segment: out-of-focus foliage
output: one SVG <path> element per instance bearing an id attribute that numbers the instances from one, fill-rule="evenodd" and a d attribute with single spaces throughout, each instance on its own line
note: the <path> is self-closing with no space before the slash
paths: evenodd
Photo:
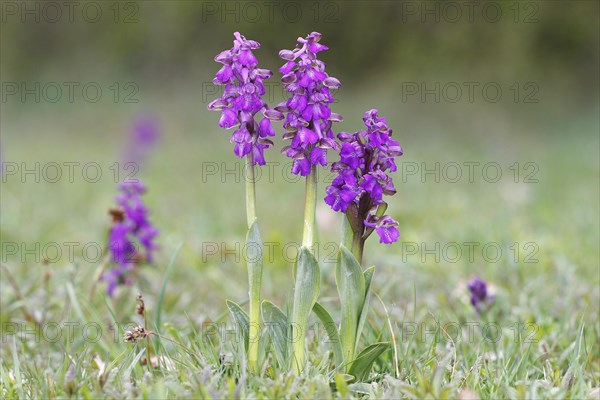
<path id="1" fill-rule="evenodd" d="M 213 55 L 229 43 L 233 31 L 238 30 L 262 43 L 264 49 L 258 53 L 262 64 L 275 67 L 281 62 L 276 58 L 279 49 L 292 47 L 296 38 L 314 30 L 322 32 L 325 41 L 332 50 L 324 56 L 326 61 L 336 60 L 331 66 L 333 75 L 343 70 L 346 83 L 354 85 L 370 76 L 381 80 L 399 71 L 405 76 L 444 72 L 449 75 L 469 70 L 475 76 L 497 79 L 507 76 L 535 74 L 535 79 L 562 79 L 566 87 L 583 94 L 581 100 L 593 94 L 598 85 L 598 19 L 598 3 L 593 1 L 483 2 L 468 7 L 464 2 L 405 1 L 289 2 L 248 2 L 140 1 L 137 5 L 133 23 L 115 23 L 111 5 L 101 6 L 104 16 L 96 23 L 86 23 L 80 15 L 84 2 L 75 10 L 72 24 L 64 14 L 59 22 L 21 23 L 19 17 L 9 16 L 2 28 L 3 41 L 2 56 L 3 76 L 11 78 L 16 72 L 21 80 L 39 76 L 40 70 L 60 68 L 65 74 L 65 60 L 69 60 L 67 68 L 74 72 L 90 69 L 142 76 L 149 80 L 199 78 L 195 71 L 212 60 Z M 119 19 L 124 19 L 128 13 L 122 4 Z"/>

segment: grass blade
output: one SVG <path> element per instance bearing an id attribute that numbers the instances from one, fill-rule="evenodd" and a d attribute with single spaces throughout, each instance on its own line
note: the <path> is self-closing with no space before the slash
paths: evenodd
<path id="1" fill-rule="evenodd" d="M 158 300 L 156 312 L 155 323 L 156 329 L 160 333 L 161 317 L 167 285 L 172 271 L 175 260 L 179 253 L 182 247 L 183 243 L 180 243 L 177 247 L 170 260 L 166 270 Z"/>

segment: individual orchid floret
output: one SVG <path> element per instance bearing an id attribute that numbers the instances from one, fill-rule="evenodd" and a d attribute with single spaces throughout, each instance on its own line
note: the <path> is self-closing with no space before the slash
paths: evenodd
<path id="1" fill-rule="evenodd" d="M 482 279 L 477 276 L 473 276 L 467 287 L 471 294 L 470 301 L 472 305 L 475 309 L 478 314 L 480 314 L 482 310 L 490 306 L 494 303 L 495 297 L 489 293 L 488 286 L 486 282 Z"/>
<path id="2" fill-rule="evenodd" d="M 234 32 L 235 39 L 233 47 L 218 54 L 215 58 L 216 62 L 223 64 L 213 80 L 214 85 L 224 86 L 223 95 L 208 105 L 208 110 L 219 110 L 221 114 L 219 126 L 226 129 L 236 128 L 231 136 L 231 142 L 235 143 L 234 150 L 235 155 L 241 158 L 252 152 L 254 164 L 265 165 L 264 149 L 270 147 L 273 143 L 268 137 L 276 135 L 269 119 L 265 117 L 258 124 L 255 120 L 255 115 L 260 111 L 267 111 L 268 107 L 262 97 L 265 93 L 265 87 L 262 81 L 273 76 L 270 70 L 257 68 L 258 62 L 252 51 L 261 47 L 258 42 L 247 39 L 238 32 Z"/>
<path id="3" fill-rule="evenodd" d="M 287 62 L 278 70 L 284 75 L 281 80 L 286 91 L 291 94 L 288 100 L 276 106 L 275 110 L 265 113 L 268 118 L 276 120 L 284 119 L 283 125 L 286 130 L 283 140 L 291 140 L 290 144 L 284 147 L 282 151 L 293 160 L 292 173 L 304 176 L 308 175 L 313 165 L 327 165 L 327 150 L 338 148 L 332 128 L 332 123 L 342 121 L 341 115 L 332 112 L 329 106 L 334 100 L 331 89 L 338 89 L 341 85 L 338 79 L 329 76 L 325 71 L 325 64 L 317 58 L 317 53 L 329 49 L 320 43 L 321 33 L 313 32 L 305 38 L 299 38 L 295 50 L 281 50 L 279 56 Z"/>
<path id="4" fill-rule="evenodd" d="M 110 212 L 113 217 L 113 223 L 109 235 L 108 248 L 111 254 L 114 267 L 103 275 L 103 279 L 108 283 L 108 294 L 112 295 L 117 285 L 130 283 L 128 278 L 138 262 L 142 261 L 153 262 L 153 253 L 157 248 L 155 241 L 158 231 L 150 222 L 148 218 L 148 211 L 141 198 L 146 189 L 140 182 L 123 182 L 119 186 L 121 193 L 115 198 L 119 208 L 111 209 Z M 140 245 L 144 252 L 139 250 Z"/>
<path id="5" fill-rule="evenodd" d="M 385 118 L 378 117 L 378 110 L 373 109 L 368 111 L 362 116 L 366 129 L 352 134 L 341 132 L 338 136 L 341 143 L 340 154 L 340 161 L 333 163 L 332 171 L 338 174 L 326 191 L 325 202 L 331 206 L 333 210 L 346 213 L 354 233 L 360 235 L 363 241 L 375 230 L 380 238 L 380 242 L 388 244 L 397 241 L 399 236 L 398 223 L 390 217 L 383 214 L 388 206 L 383 199 L 383 195 L 394 195 L 396 191 L 391 178 L 387 173 L 396 171 L 395 158 L 402 155 L 403 151 L 398 142 L 392 139 L 392 131 L 387 125 Z"/>

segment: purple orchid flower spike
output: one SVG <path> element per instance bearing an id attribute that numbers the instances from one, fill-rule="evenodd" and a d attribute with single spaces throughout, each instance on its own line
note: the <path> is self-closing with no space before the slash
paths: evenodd
<path id="1" fill-rule="evenodd" d="M 477 276 L 473 276 L 467 287 L 471 294 L 470 301 L 472 305 L 475 309 L 478 314 L 480 314 L 482 310 L 492 305 L 495 299 L 494 295 L 490 295 L 488 288 L 488 284 L 482 279 Z"/>
<path id="2" fill-rule="evenodd" d="M 332 129 L 332 123 L 342 121 L 341 115 L 332 112 L 329 106 L 334 100 L 331 90 L 338 89 L 341 85 L 338 79 L 329 76 L 325 71 L 325 65 L 322 61 L 317 59 L 317 53 L 329 49 L 320 43 L 321 33 L 313 32 L 305 38 L 298 38 L 298 44 L 294 50 L 281 50 L 279 56 L 287 62 L 278 70 L 284 75 L 281 80 L 286 91 L 291 94 L 290 98 L 264 114 L 269 118 L 275 120 L 285 119 L 283 125 L 286 130 L 283 140 L 291 140 L 290 144 L 282 149 L 288 157 L 293 158 L 292 173 L 307 176 L 311 170 L 311 166 L 322 165 L 327 165 L 327 149 L 338 149 Z"/>
<path id="3" fill-rule="evenodd" d="M 119 207 L 110 211 L 113 218 L 113 224 L 110 231 L 108 243 L 108 248 L 111 253 L 114 268 L 103 275 L 103 280 L 107 282 L 107 291 L 110 296 L 119 284 L 129 284 L 129 276 L 134 269 L 136 264 L 142 261 L 153 262 L 153 254 L 157 247 L 155 241 L 158 231 L 150 222 L 148 218 L 148 210 L 142 200 L 141 196 L 147 189 L 139 182 L 130 181 L 119 184 L 121 193 L 115 198 Z M 143 253 L 138 250 L 139 244 L 144 249 Z"/>
<path id="4" fill-rule="evenodd" d="M 208 105 L 208 110 L 219 110 L 221 114 L 219 126 L 226 129 L 236 128 L 231 136 L 231 142 L 235 144 L 234 149 L 235 155 L 241 158 L 252 152 L 254 164 L 265 165 L 264 150 L 274 144 L 268 137 L 274 136 L 275 132 L 269 119 L 265 117 L 258 124 L 255 120 L 255 116 L 259 111 L 268 112 L 267 103 L 261 99 L 265 92 L 264 80 L 270 78 L 273 73 L 269 70 L 257 68 L 258 62 L 252 51 L 261 47 L 258 42 L 247 39 L 238 32 L 234 32 L 235 39 L 233 47 L 218 54 L 215 58 L 216 62 L 223 64 L 213 80 L 214 85 L 224 86 L 223 95 Z"/>
<path id="5" fill-rule="evenodd" d="M 398 223 L 389 216 L 382 214 L 388 206 L 383 199 L 383 195 L 394 195 L 396 191 L 391 178 L 387 173 L 396 171 L 395 158 L 402 155 L 403 151 L 398 142 L 392 139 L 392 131 L 387 125 L 386 119 L 378 116 L 378 110 L 373 109 L 366 112 L 362 118 L 367 129 L 353 133 L 341 132 L 338 137 L 342 144 L 340 151 L 340 160 L 332 165 L 332 171 L 338 173 L 331 185 L 327 187 L 325 201 L 333 210 L 346 213 L 354 234 L 358 236 L 356 240 L 364 241 L 374 230 L 379 235 L 381 243 L 391 244 L 399 239 Z"/>

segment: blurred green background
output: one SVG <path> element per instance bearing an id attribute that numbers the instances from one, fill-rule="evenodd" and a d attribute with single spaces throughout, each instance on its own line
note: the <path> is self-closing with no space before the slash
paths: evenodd
<path id="1" fill-rule="evenodd" d="M 116 189 L 110 166 L 117 160 L 137 116 L 151 114 L 160 120 L 161 140 L 138 175 L 147 185 L 151 218 L 161 230 L 161 252 L 156 267 L 144 269 L 144 289 L 157 293 L 168 258 L 179 243 L 185 243 L 172 281 L 177 290 L 168 294 L 171 304 L 202 315 L 219 313 L 224 296 L 241 299 L 246 293 L 244 266 L 229 254 L 223 262 L 214 255 L 203 261 L 203 243 L 225 243 L 230 250 L 245 237 L 243 184 L 230 175 L 202 177 L 207 163 L 224 163 L 232 169 L 239 160 L 234 157 L 227 133 L 217 127 L 219 115 L 206 110 L 206 105 L 218 95 L 210 83 L 218 67 L 212 57 L 232 44 L 234 30 L 263 44 L 256 53 L 261 67 L 276 71 L 271 81 L 278 82 L 279 50 L 293 48 L 297 37 L 318 30 L 330 50 L 321 54 L 329 73 L 343 82 L 332 109 L 346 117 L 338 130 L 358 130 L 364 110 L 378 107 L 406 151 L 402 162 L 435 168 L 435 163 L 495 162 L 502 166 L 502 180 L 491 184 L 479 176 L 474 181 L 438 182 L 430 176 L 396 174 L 397 196 L 390 200 L 390 212 L 400 223 L 402 241 L 427 244 L 474 241 L 499 243 L 505 252 L 500 261 L 489 263 L 480 256 L 454 263 L 402 254 L 403 243 L 385 247 L 369 240 L 366 260 L 379 266 L 377 282 L 385 299 L 402 307 L 410 304 L 414 288 L 424 295 L 417 300 L 426 308 L 450 304 L 463 280 L 476 273 L 494 281 L 505 299 L 521 311 L 528 309 L 529 297 L 513 297 L 521 291 L 537 294 L 540 315 L 557 314 L 565 310 L 597 308 L 598 293 L 599 145 L 598 132 L 599 2 L 590 1 L 476 2 L 471 7 L 463 2 L 352 1 L 344 2 L 217 2 L 171 1 L 121 2 L 81 2 L 71 13 L 61 5 L 61 18 L 43 2 L 3 2 L 1 46 L 2 113 L 1 121 L 3 161 L 12 162 L 97 162 L 103 167 L 103 178 L 92 184 L 82 180 L 39 183 L 12 175 L 2 182 L 1 240 L 17 242 L 102 242 L 109 223 L 106 211 L 112 204 Z M 258 182 L 259 217 L 265 241 L 286 243 L 300 241 L 304 184 L 285 181 L 280 166 L 273 181 Z M 104 92 L 98 102 L 86 101 L 79 89 L 70 102 L 65 91 L 57 103 L 22 94 L 22 86 L 34 88 L 37 81 L 42 87 L 50 82 L 98 83 Z M 278 252 L 266 273 L 265 296 L 282 302 L 290 285 L 290 263 Z M 319 206 L 322 242 L 338 240 L 340 218 L 323 205 Z M 41 277 L 35 260 L 10 257 L 7 263 L 23 282 Z M 538 244 L 537 263 L 524 265 L 522 255 L 514 260 L 508 249 L 514 242 Z M 512 164 L 524 175 L 526 162 L 536 164 L 535 183 L 513 179 Z M 96 266 L 78 259 L 76 276 L 90 278 Z M 266 156 L 269 161 L 285 163 L 279 139 Z M 571 302 L 557 304 L 556 292 L 579 287 Z M 268 92 L 270 105 L 282 100 L 281 89 L 275 82 Z M 325 268 L 325 294 L 335 294 L 331 271 Z M 501 89 L 501 98 L 482 91 L 487 86 Z M 474 85 L 473 99 L 468 98 L 467 83 Z M 57 270 L 69 264 L 63 257 L 56 265 Z M 17 94 L 6 92 L 18 84 Z M 111 86 L 121 90 L 116 99 Z M 124 101 L 130 93 L 137 102 Z"/>

